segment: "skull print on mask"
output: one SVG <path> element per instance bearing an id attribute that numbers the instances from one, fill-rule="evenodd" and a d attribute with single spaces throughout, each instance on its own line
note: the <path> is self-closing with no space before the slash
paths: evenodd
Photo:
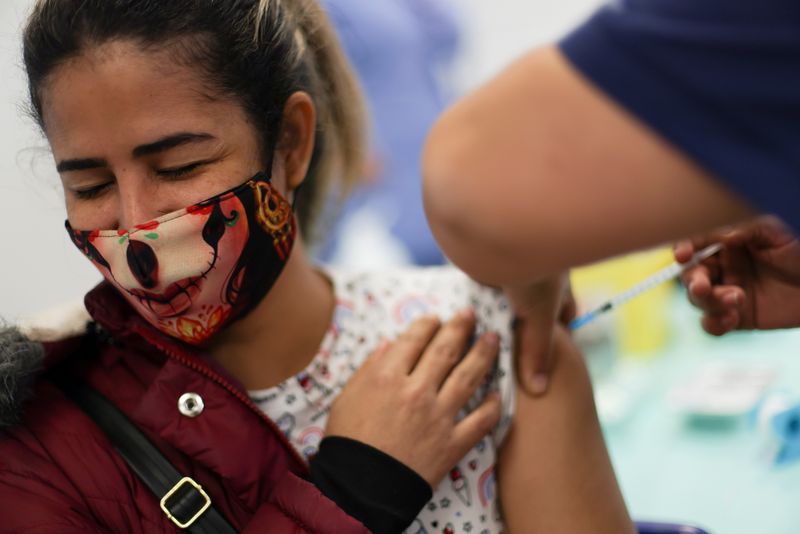
<path id="1" fill-rule="evenodd" d="M 244 315 L 263 299 L 278 278 L 291 252 L 296 234 L 296 224 L 291 205 L 271 184 L 268 175 L 259 173 L 244 184 L 197 204 L 125 230 L 76 230 L 66 223 L 71 239 L 144 319 L 163 332 L 193 345 L 202 345 L 227 324 Z"/>

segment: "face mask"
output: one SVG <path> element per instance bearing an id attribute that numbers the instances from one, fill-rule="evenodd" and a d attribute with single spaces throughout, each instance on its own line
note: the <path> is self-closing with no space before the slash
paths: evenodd
<path id="1" fill-rule="evenodd" d="M 272 186 L 268 177 L 260 173 L 242 185 L 202 202 L 127 230 L 93 231 L 74 230 L 67 221 L 66 226 L 74 243 L 147 321 L 163 332 L 191 344 L 201 345 L 227 324 L 249 312 L 268 293 L 280 274 L 292 249 L 296 233 L 296 224 L 291 205 Z"/>

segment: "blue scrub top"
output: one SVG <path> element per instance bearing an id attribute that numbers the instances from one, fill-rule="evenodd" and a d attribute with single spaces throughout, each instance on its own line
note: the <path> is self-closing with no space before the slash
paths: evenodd
<path id="1" fill-rule="evenodd" d="M 559 44 L 561 49 L 570 62 L 596 86 L 760 210 L 777 214 L 800 232 L 800 34 L 800 0 L 620 0 L 602 9 Z"/>

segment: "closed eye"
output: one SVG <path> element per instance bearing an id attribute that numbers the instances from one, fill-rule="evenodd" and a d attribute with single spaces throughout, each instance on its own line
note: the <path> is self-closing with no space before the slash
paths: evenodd
<path id="1" fill-rule="evenodd" d="M 160 169 L 156 171 L 158 175 L 170 179 L 179 179 L 188 177 L 195 171 L 205 165 L 212 162 L 207 160 L 208 161 L 201 161 L 179 167 L 173 168 Z"/>
<path id="2" fill-rule="evenodd" d="M 77 189 L 72 191 L 75 196 L 79 199 L 84 200 L 90 200 L 98 197 L 106 191 L 114 182 L 107 182 L 102 184 L 88 188 L 84 189 Z"/>

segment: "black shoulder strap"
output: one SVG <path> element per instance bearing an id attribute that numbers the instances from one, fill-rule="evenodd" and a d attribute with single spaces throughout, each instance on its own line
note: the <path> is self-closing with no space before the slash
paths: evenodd
<path id="1" fill-rule="evenodd" d="M 182 476 L 173 466 L 127 417 L 98 392 L 82 381 L 71 379 L 60 379 L 54 381 L 59 388 L 87 414 L 105 433 L 117 451 L 131 468 L 160 501 L 161 509 L 175 525 L 194 534 L 233 534 L 237 531 L 228 522 L 211 504 L 211 500 L 202 487 L 189 477 Z"/>

